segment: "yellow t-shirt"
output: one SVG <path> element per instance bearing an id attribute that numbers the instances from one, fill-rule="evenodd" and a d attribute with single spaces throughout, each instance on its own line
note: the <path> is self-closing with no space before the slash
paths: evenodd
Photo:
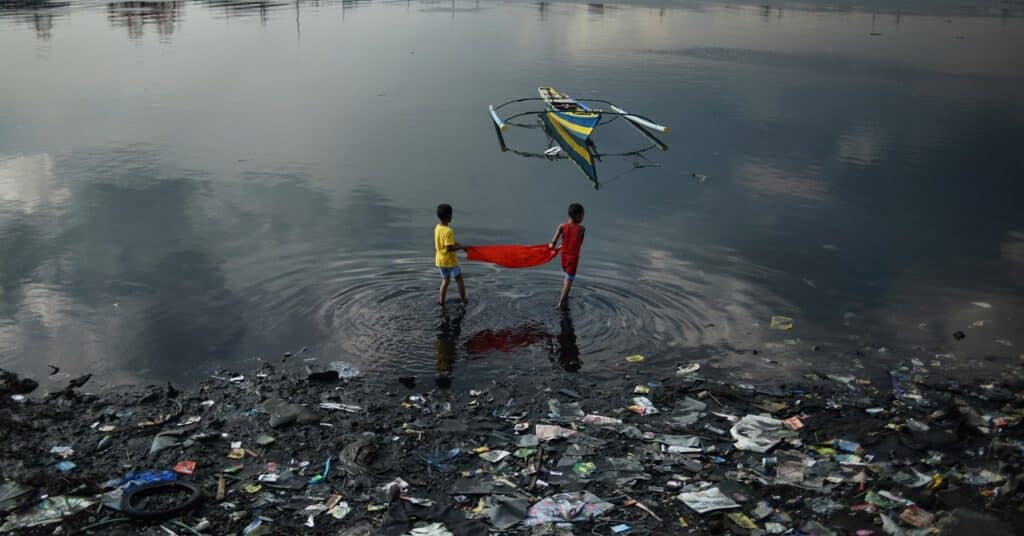
<path id="1" fill-rule="evenodd" d="M 446 247 L 455 244 L 454 231 L 450 226 L 439 224 L 435 226 L 434 234 L 435 250 L 435 266 L 443 268 L 451 268 L 459 265 L 455 251 L 446 251 Z"/>

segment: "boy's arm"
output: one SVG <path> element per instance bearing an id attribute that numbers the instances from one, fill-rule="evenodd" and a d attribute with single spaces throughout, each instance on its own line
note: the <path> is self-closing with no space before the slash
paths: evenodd
<path id="1" fill-rule="evenodd" d="M 452 252 L 457 251 L 461 249 L 465 249 L 466 246 L 462 245 L 455 241 L 453 232 L 450 232 L 444 237 L 445 241 L 445 250 L 448 252 Z"/>
<path id="2" fill-rule="evenodd" d="M 554 249 L 556 244 L 562 233 L 563 228 L 561 224 L 556 228 L 556 232 L 549 243 L 549 248 Z"/>

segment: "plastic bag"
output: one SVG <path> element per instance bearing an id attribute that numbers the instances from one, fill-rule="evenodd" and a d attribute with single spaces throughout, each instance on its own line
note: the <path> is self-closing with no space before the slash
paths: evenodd
<path id="1" fill-rule="evenodd" d="M 581 493 L 562 493 L 545 498 L 531 506 L 527 513 L 527 518 L 523 521 L 523 525 L 529 527 L 548 523 L 589 521 L 614 508 L 613 504 L 602 500 L 589 492 L 585 491 Z"/>

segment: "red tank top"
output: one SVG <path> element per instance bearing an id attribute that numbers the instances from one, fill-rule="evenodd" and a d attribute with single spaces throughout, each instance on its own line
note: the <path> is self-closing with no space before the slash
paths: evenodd
<path id="1" fill-rule="evenodd" d="M 562 224 L 562 240 L 563 242 L 561 252 L 562 256 L 578 257 L 581 249 L 583 238 L 583 228 L 578 224 L 571 221 Z"/>

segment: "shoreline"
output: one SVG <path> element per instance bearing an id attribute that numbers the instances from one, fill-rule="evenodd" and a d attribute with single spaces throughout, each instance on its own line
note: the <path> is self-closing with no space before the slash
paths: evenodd
<path id="1" fill-rule="evenodd" d="M 1024 382 L 1014 364 L 976 384 L 932 379 L 924 363 L 909 361 L 891 373 L 891 385 L 854 376 L 807 374 L 790 383 L 734 384 L 705 375 L 715 371 L 683 366 L 678 373 L 649 378 L 643 362 L 625 364 L 624 384 L 579 386 L 555 376 L 533 385 L 514 378 L 469 390 L 440 390 L 431 382 L 406 378 L 384 385 L 362 376 L 346 379 L 322 370 L 312 375 L 265 366 L 244 374 L 226 372 L 179 391 L 171 386 L 126 386 L 89 394 L 87 376 L 61 391 L 18 397 L 28 386 L 5 375 L 0 387 L 0 425 L 6 431 L 0 452 L 4 494 L 0 502 L 0 532 L 40 513 L 41 497 L 77 498 L 80 511 L 58 516 L 57 523 L 14 530 L 19 534 L 74 534 L 93 524 L 95 534 L 163 533 L 157 521 L 138 520 L 117 509 L 125 489 L 146 479 L 174 478 L 202 490 L 203 501 L 162 525 L 178 534 L 407 534 L 409 516 L 418 517 L 440 534 L 439 522 L 454 534 L 559 534 L 563 533 L 742 534 L 928 534 L 938 526 L 945 535 L 983 526 L 1008 533 L 1024 530 L 1024 494 L 1018 494 L 1024 456 Z M 566 526 L 540 522 L 551 497 L 595 515 Z M 698 514 L 693 498 L 710 500 L 722 509 Z M 570 436 L 546 441 L 545 434 Z"/>

